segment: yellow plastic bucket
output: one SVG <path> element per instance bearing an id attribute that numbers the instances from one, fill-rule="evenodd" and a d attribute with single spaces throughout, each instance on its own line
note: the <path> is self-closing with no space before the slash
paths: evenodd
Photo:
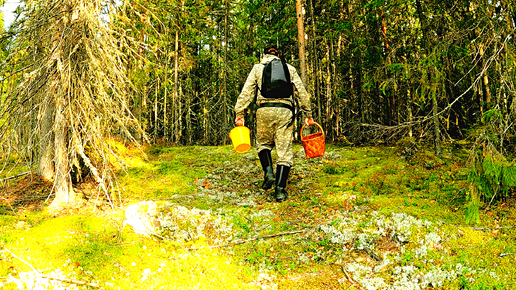
<path id="1" fill-rule="evenodd" d="M 230 131 L 229 136 L 232 141 L 235 151 L 239 153 L 244 153 L 250 150 L 251 148 L 250 135 L 250 131 L 247 127 L 243 126 L 237 126 Z"/>

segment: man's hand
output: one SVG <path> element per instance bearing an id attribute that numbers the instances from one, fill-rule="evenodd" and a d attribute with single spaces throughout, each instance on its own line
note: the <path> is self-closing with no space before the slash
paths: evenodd
<path id="1" fill-rule="evenodd" d="M 315 123 L 313 119 L 314 118 L 307 118 L 305 119 L 305 123 L 308 127 L 309 126 L 315 125 Z"/>
<path id="2" fill-rule="evenodd" d="M 238 126 L 244 126 L 244 119 L 242 118 L 236 118 L 235 121 L 235 125 Z"/>

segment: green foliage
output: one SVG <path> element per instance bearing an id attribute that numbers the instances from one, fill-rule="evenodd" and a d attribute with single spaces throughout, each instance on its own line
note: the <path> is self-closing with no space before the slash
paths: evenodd
<path id="1" fill-rule="evenodd" d="M 516 186 L 516 166 L 513 162 L 509 162 L 495 147 L 489 138 L 487 134 L 483 134 L 484 138 L 477 140 L 477 144 L 472 150 L 470 162 L 471 170 L 468 179 L 471 184 L 469 192 L 470 194 L 470 200 L 467 206 L 466 219 L 467 223 L 479 223 L 479 209 L 481 202 L 485 202 L 490 206 L 495 201 L 507 198 L 511 189 Z M 486 118 L 493 116 L 499 116 L 497 111 L 493 110 L 486 114 Z"/>
<path id="2" fill-rule="evenodd" d="M 516 186 L 516 174 L 515 165 L 506 161 L 504 157 L 498 154 L 487 154 L 483 159 L 481 164 L 478 164 L 472 171 L 469 180 L 476 184 L 478 190 L 483 198 L 487 199 L 504 198 L 508 196 L 510 188 Z"/>
<path id="3" fill-rule="evenodd" d="M 4 16 L 2 11 L 0 11 L 0 32 L 3 32 L 4 30 Z M 2 1 L 0 1 L 0 6 L 3 5 Z M 3 55 L 5 53 L 2 53 L 2 57 Z"/>
<path id="4" fill-rule="evenodd" d="M 324 172 L 330 174 L 341 174 L 343 173 L 345 169 L 341 168 L 339 164 L 335 163 L 329 163 L 323 167 Z"/>
<path id="5" fill-rule="evenodd" d="M 466 211 L 465 214 L 465 220 L 467 224 L 479 224 L 480 222 L 480 215 L 479 210 L 480 204 L 478 200 L 478 196 L 472 195 L 472 197 L 470 201 L 467 205 Z"/>
<path id="6" fill-rule="evenodd" d="M 500 110 L 494 109 L 492 109 L 485 112 L 484 113 L 482 117 L 482 122 L 484 123 L 488 123 L 493 121 L 494 120 L 499 119 L 503 119 L 504 118 Z"/>

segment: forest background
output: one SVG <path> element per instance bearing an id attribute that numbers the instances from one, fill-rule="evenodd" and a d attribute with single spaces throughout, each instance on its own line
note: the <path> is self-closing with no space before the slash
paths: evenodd
<path id="1" fill-rule="evenodd" d="M 99 187 L 101 197 L 115 204 L 120 192 L 116 175 L 119 169 L 127 169 L 119 143 L 131 149 L 151 143 L 147 163 L 161 162 L 159 173 L 181 172 L 189 185 L 183 188 L 207 193 L 191 202 L 194 209 L 206 207 L 204 199 L 222 178 L 219 168 L 237 179 L 251 179 L 260 173 L 243 162 L 257 157 L 250 153 L 235 161 L 223 145 L 231 144 L 227 134 L 234 126 L 234 105 L 251 67 L 260 60 L 264 46 L 272 42 L 279 47 L 285 60 L 297 68 L 311 96 L 314 118 L 325 130 L 329 151 L 324 160 L 308 161 L 296 156 L 305 172 L 292 172 L 293 198 L 284 208 L 306 206 L 313 222 L 323 214 L 324 198 L 331 200 L 324 210 L 349 209 L 348 199 L 336 201 L 335 190 L 355 191 L 370 187 L 360 199 L 398 187 L 399 182 L 386 179 L 395 172 L 411 189 L 394 191 L 410 196 L 399 202 L 426 217 L 424 212 L 437 216 L 430 201 L 412 201 L 423 187 L 437 197 L 449 182 L 452 202 L 468 203 L 466 221 L 478 224 L 481 200 L 488 208 L 495 202 L 509 197 L 516 182 L 516 169 L 513 165 L 516 55 L 516 7 L 513 1 L 360 1 L 300 1 L 144 1 L 28 0 L 16 11 L 15 20 L 1 35 L 0 119 L 2 178 L 11 178 L 27 172 L 36 172 L 44 179 L 52 181 L 53 206 L 61 208 L 76 202 L 81 193 L 77 184 L 92 179 Z M 463 234 L 459 229 L 459 237 L 467 237 L 466 247 L 480 250 L 471 260 L 483 263 L 484 250 L 494 254 L 486 269 L 514 253 L 506 234 L 501 247 L 496 234 L 489 242 L 476 232 Z M 233 224 L 247 233 L 239 238 L 255 237 L 254 221 L 244 221 L 239 211 L 234 214 Z M 243 255 L 247 261 L 268 261 L 273 247 Z M 468 155 L 457 160 L 439 159 L 446 147 L 456 150 L 467 149 Z M 112 236 L 104 230 L 89 242 L 96 243 L 99 236 L 111 247 L 119 245 L 113 239 L 122 233 L 118 228 Z M 423 144 L 432 148 L 432 159 L 419 163 L 416 154 Z M 361 145 L 395 145 L 401 151 L 380 153 Z M 254 118 L 257 107 L 253 104 L 247 111 L 246 123 L 255 135 Z M 329 238 L 319 239 L 320 230 L 309 246 L 332 248 Z M 142 183 L 141 175 L 156 175 L 154 169 L 135 168 L 131 173 Z M 429 170 L 442 170 L 443 174 L 432 173 L 427 176 L 414 169 L 418 164 Z M 309 186 L 314 176 L 306 176 L 309 167 L 318 172 L 321 181 Z M 275 233 L 293 226 L 281 219 L 274 226 Z M 347 228 L 342 221 L 336 219 L 323 227 L 329 232 L 330 226 Z M 259 194 L 248 188 L 234 199 L 240 199 Z M 89 224 L 78 217 L 81 230 L 91 235 Z M 316 196 L 300 193 L 305 186 L 310 193 L 317 187 L 323 192 Z M 367 169 L 379 163 L 386 167 L 370 175 Z M 407 254 L 396 261 L 403 266 L 413 258 Z M 152 186 L 159 192 L 169 190 L 157 181 Z M 472 273 L 461 268 L 458 275 L 466 280 Z M 85 246 L 82 264 L 92 260 Z M 456 249 L 462 242 L 448 255 L 463 262 Z M 461 167 L 468 168 L 465 176 L 455 177 Z M 282 208 L 266 204 L 284 218 Z M 285 267 L 286 259 L 278 259 L 276 267 Z M 371 224 L 360 221 L 357 232 Z M 141 187 L 142 197 L 153 197 L 145 189 Z M 205 172 L 213 172 L 202 182 L 198 182 Z M 184 183 L 168 184 L 174 191 Z M 212 148 L 212 155 L 204 156 L 205 148 Z M 441 250 L 438 238 L 431 247 Z M 502 229 L 495 219 L 493 231 Z M 291 247 L 274 243 L 274 249 Z M 471 245 L 472 236 L 482 247 Z M 356 145 L 350 151 L 340 145 Z M 367 201 L 354 201 L 357 208 Z M 360 251 L 374 258 L 363 246 Z M 313 256 L 319 262 L 331 259 Z M 14 234 L 5 240 L 18 241 Z M 457 178 L 469 185 L 455 184 Z M 436 181 L 436 187 L 424 185 Z M 261 205 L 251 209 L 259 212 Z"/>

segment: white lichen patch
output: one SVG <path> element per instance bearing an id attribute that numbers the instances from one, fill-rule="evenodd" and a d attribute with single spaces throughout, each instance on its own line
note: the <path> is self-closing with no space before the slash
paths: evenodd
<path id="1" fill-rule="evenodd" d="M 225 218 L 216 214 L 209 210 L 191 209 L 181 206 L 174 206 L 162 210 L 157 218 L 160 225 L 160 235 L 170 240 L 178 242 L 186 242 L 201 239 L 211 240 L 214 244 L 225 243 L 232 239 L 233 229 L 231 224 L 226 222 Z"/>
<path id="2" fill-rule="evenodd" d="M 57 269 L 47 274 L 42 274 L 34 271 L 26 272 L 20 272 L 17 278 L 9 274 L 7 278 L 6 284 L 12 284 L 16 285 L 16 289 L 30 289 L 49 290 L 82 289 L 77 285 L 71 284 L 64 281 L 71 280 L 64 272 L 59 269 Z M 89 285 L 95 285 L 94 283 Z M 1 282 L 0 286 L 2 286 Z"/>
<path id="3" fill-rule="evenodd" d="M 140 234 L 148 237 L 156 234 L 156 228 L 153 221 L 157 214 L 157 206 L 155 202 L 151 201 L 145 201 L 129 205 L 125 210 L 125 216 L 124 225 L 131 225 L 136 234 Z"/>
<path id="4" fill-rule="evenodd" d="M 131 205 L 125 210 L 126 214 L 124 224 L 129 224 L 137 234 L 141 234 L 150 237 L 160 237 L 171 241 L 184 243 L 201 239 L 206 240 L 213 244 L 218 244 L 225 243 L 231 240 L 233 236 L 233 229 L 231 223 L 227 222 L 223 216 L 218 214 L 214 214 L 211 210 L 203 210 L 195 208 L 189 209 L 185 207 L 167 203 L 163 203 L 159 204 L 152 201 L 148 201 Z"/>
<path id="5" fill-rule="evenodd" d="M 431 262 L 427 256 L 431 251 L 445 255 L 442 244 L 444 234 L 431 222 L 419 219 L 403 213 L 393 213 L 389 215 L 383 215 L 377 212 L 373 212 L 369 214 L 351 214 L 347 217 L 335 221 L 329 224 L 322 225 L 318 228 L 330 242 L 337 245 L 341 245 L 343 252 L 360 252 L 369 255 L 370 259 L 363 259 L 345 264 L 344 268 L 363 289 L 387 289 L 406 290 L 425 289 L 429 287 L 442 287 L 448 281 L 453 281 L 466 272 L 470 272 L 472 270 L 459 264 L 451 268 L 441 268 L 440 264 Z M 384 251 L 378 246 L 383 241 L 387 241 L 396 251 Z M 417 266 L 413 263 L 416 259 L 421 263 L 426 264 L 426 267 Z M 378 261 L 372 263 L 373 259 Z"/>

